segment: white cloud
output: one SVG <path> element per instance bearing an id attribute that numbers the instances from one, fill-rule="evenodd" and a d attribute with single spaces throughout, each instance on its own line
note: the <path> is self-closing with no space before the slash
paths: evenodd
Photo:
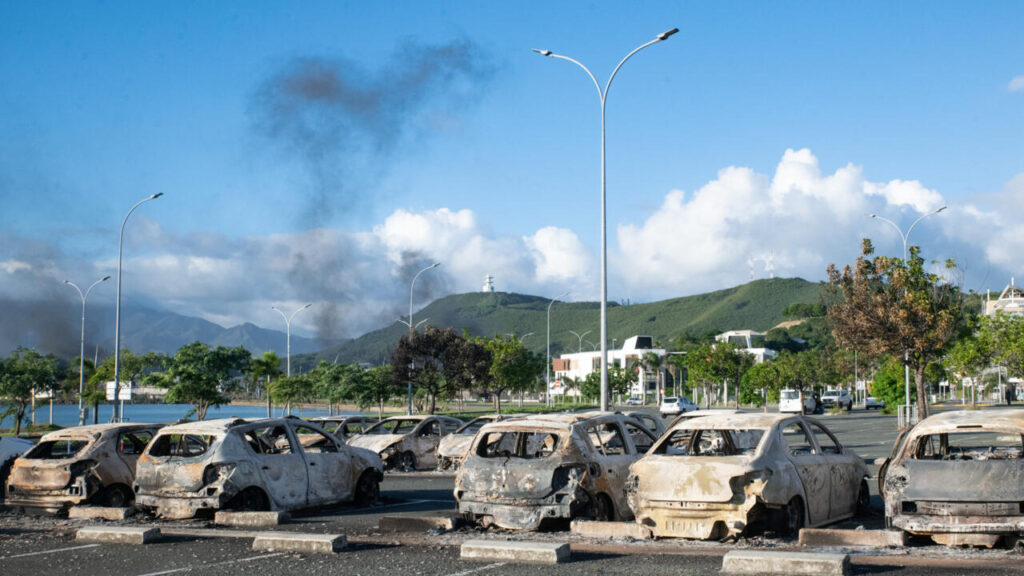
<path id="1" fill-rule="evenodd" d="M 1011 91 L 1024 91 L 1024 75 L 1014 77 L 1009 83 L 1008 88 Z"/>
<path id="2" fill-rule="evenodd" d="M 578 299 L 583 294 L 579 291 L 589 292 L 592 277 L 596 276 L 594 272 L 594 258 L 572 230 L 548 226 L 539 230 L 532 236 L 524 237 L 523 241 L 533 260 L 535 273 L 534 280 L 539 284 L 569 284 L 575 287 L 577 292 L 573 297 Z"/>

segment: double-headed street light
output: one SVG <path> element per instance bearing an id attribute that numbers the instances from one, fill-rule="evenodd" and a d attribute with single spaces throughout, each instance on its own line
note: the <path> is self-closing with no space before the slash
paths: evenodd
<path id="1" fill-rule="evenodd" d="M 420 323 L 425 322 L 426 319 L 417 324 L 413 324 L 413 302 L 414 286 L 416 281 L 420 275 L 429 270 L 439 267 L 442 263 L 438 262 L 420 270 L 413 278 L 410 284 L 410 295 L 409 320 L 406 324 L 410 327 L 410 345 L 412 336 L 415 332 Z M 408 383 L 407 398 L 407 412 L 410 416 L 413 411 L 413 389 L 411 376 Z"/>
<path id="2" fill-rule="evenodd" d="M 545 370 L 546 392 L 546 403 L 549 407 L 552 404 L 551 399 L 550 374 L 551 361 L 550 346 L 550 315 L 551 307 L 554 303 L 556 301 L 568 295 L 571 291 L 566 291 L 566 292 L 551 300 L 547 308 L 547 351 L 546 356 L 547 358 Z"/>
<path id="3" fill-rule="evenodd" d="M 910 226 L 905 233 L 902 230 L 896 223 L 889 219 L 873 213 L 869 215 L 874 219 L 877 219 L 887 223 L 893 227 L 900 235 L 903 245 L 903 260 L 907 264 L 908 252 L 908 238 L 910 233 L 917 224 L 927 217 L 937 214 L 948 207 L 944 205 L 936 209 L 923 215 L 916 219 Z M 908 424 L 910 420 L 910 395 L 909 372 L 909 351 L 905 351 L 905 394 L 906 416 Z"/>
<path id="4" fill-rule="evenodd" d="M 677 27 L 656 36 L 656 38 L 636 48 L 620 61 L 611 74 L 603 89 L 591 71 L 577 60 L 545 50 L 534 49 L 535 52 L 544 56 L 565 60 L 577 65 L 584 70 L 594 83 L 597 89 L 601 107 L 601 296 L 600 319 L 601 367 L 601 411 L 608 411 L 607 331 L 607 252 L 606 229 L 606 146 L 605 113 L 608 91 L 613 80 L 620 68 L 636 53 L 653 44 L 666 40 L 678 32 Z"/>
<path id="5" fill-rule="evenodd" d="M 77 289 L 82 301 L 81 328 L 80 351 L 80 373 L 79 400 L 79 420 L 78 425 L 81 426 L 85 424 L 85 417 L 83 408 L 84 378 L 84 341 L 86 302 L 89 294 L 94 287 L 103 282 L 110 279 L 110 274 L 96 281 L 83 293 L 80 287 L 73 282 L 66 280 L 63 282 Z"/>
<path id="6" fill-rule="evenodd" d="M 276 307 L 271 307 L 271 309 L 279 313 L 286 322 L 286 376 L 290 378 L 290 325 L 292 320 L 298 312 L 310 308 L 312 304 L 310 303 L 300 307 L 287 316 L 286 316 L 284 312 Z"/>
<path id="7" fill-rule="evenodd" d="M 582 353 L 582 345 L 584 337 L 592 331 L 590 330 L 585 331 L 581 334 L 576 332 L 570 329 L 569 332 L 576 336 L 579 340 L 579 345 L 578 352 Z"/>
<path id="8" fill-rule="evenodd" d="M 164 193 L 156 193 L 136 203 L 128 212 L 123 221 L 120 233 L 117 272 L 117 282 L 115 312 L 115 358 L 114 377 L 113 422 L 120 422 L 122 418 L 119 407 L 120 377 L 120 326 L 119 321 L 121 302 L 122 268 L 123 242 L 125 228 L 129 217 L 141 204 L 161 197 Z"/>

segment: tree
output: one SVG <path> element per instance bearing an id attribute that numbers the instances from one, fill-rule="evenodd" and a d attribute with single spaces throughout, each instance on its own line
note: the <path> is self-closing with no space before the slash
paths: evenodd
<path id="1" fill-rule="evenodd" d="M 608 367 L 608 390 L 610 395 L 623 394 L 627 394 L 632 386 L 636 381 L 637 372 L 634 370 L 628 370 L 618 365 L 610 364 Z M 600 371 L 594 370 L 588 374 L 580 385 L 581 393 L 584 398 L 596 400 L 600 398 Z"/>
<path id="2" fill-rule="evenodd" d="M 122 382 L 126 381 L 134 385 L 144 374 L 154 370 L 161 370 L 167 363 L 167 356 L 161 353 L 151 352 L 139 356 L 134 354 L 128 349 L 121 350 L 119 371 L 121 382 L 114 382 L 114 395 L 115 403 L 113 416 L 117 417 L 119 413 L 116 403 L 121 397 L 120 392 Z M 103 382 L 114 381 L 114 370 L 115 356 L 109 356 L 102 362 L 100 367 L 103 371 L 105 378 Z"/>
<path id="3" fill-rule="evenodd" d="M 8 408 L 0 415 L 0 419 L 13 416 L 15 423 L 14 436 L 19 435 L 26 411 L 31 404 L 36 389 L 54 389 L 57 384 L 57 358 L 52 354 L 44 356 L 34 350 L 18 347 L 9 358 L 0 363 L 0 399 Z"/>
<path id="4" fill-rule="evenodd" d="M 444 377 L 443 361 L 448 347 L 453 346 L 459 337 L 452 328 L 442 330 L 428 325 L 422 333 L 414 332 L 402 336 L 392 354 L 392 364 L 396 378 L 400 381 L 410 381 L 427 395 L 429 402 L 429 413 L 433 414 L 436 409 L 436 401 L 439 396 L 450 397 L 454 390 L 453 384 Z"/>
<path id="5" fill-rule="evenodd" d="M 518 391 L 525 390 L 535 381 L 539 371 L 534 354 L 527 350 L 521 341 L 514 336 L 506 339 L 499 336 L 486 341 L 485 345 L 490 354 L 491 362 L 489 369 L 488 392 L 493 395 L 496 412 L 500 413 L 500 395 L 506 391 Z"/>
<path id="6" fill-rule="evenodd" d="M 1002 366 L 1006 366 L 1009 377 L 1024 378 L 1024 318 L 1018 315 L 1011 315 L 1000 312 L 992 317 L 983 317 L 979 319 L 981 337 L 991 346 L 993 359 Z"/>
<path id="7" fill-rule="evenodd" d="M 828 317 L 833 326 L 833 334 L 838 345 L 864 351 L 870 355 L 890 354 L 895 357 L 906 355 L 908 364 L 914 373 L 919 415 L 922 419 L 928 415 L 924 375 L 928 364 L 940 358 L 962 320 L 962 302 L 959 288 L 934 274 L 926 272 L 917 246 L 909 249 L 909 261 L 881 256 L 872 258 L 873 250 L 870 240 L 864 239 L 861 254 L 853 267 L 847 266 L 840 272 L 835 265 L 828 266 L 829 296 Z M 955 267 L 951 260 L 946 263 L 947 270 Z"/>
<path id="8" fill-rule="evenodd" d="M 165 400 L 169 403 L 185 403 L 193 405 L 199 420 L 204 420 L 209 408 L 230 403 L 230 399 L 223 394 L 224 386 L 231 377 L 248 369 L 250 353 L 242 347 L 230 348 L 219 346 L 214 349 L 208 345 L 198 341 L 181 347 L 173 357 L 168 360 L 166 371 L 150 375 L 149 382 L 169 389 Z"/>
<path id="9" fill-rule="evenodd" d="M 287 376 L 278 379 L 271 393 L 274 401 L 280 404 L 284 404 L 289 407 L 294 403 L 306 401 L 312 396 L 314 389 L 314 382 L 312 378 L 309 374 L 302 374 L 300 375 Z"/>
<path id="10" fill-rule="evenodd" d="M 785 360 L 781 361 L 768 361 L 755 365 L 745 372 L 740 383 L 740 401 L 746 404 L 752 404 L 758 406 L 766 406 L 768 402 L 778 401 L 780 391 L 789 381 L 787 369 L 789 364 Z"/>
<path id="11" fill-rule="evenodd" d="M 741 382 L 743 374 L 753 365 L 753 357 L 737 349 L 732 343 L 719 343 L 717 344 L 704 344 L 691 351 L 687 356 L 686 364 L 689 375 L 706 387 L 728 382 L 732 382 L 735 388 Z M 741 393 L 737 389 L 737 404 Z"/>
<path id="12" fill-rule="evenodd" d="M 383 418 L 383 404 L 398 393 L 399 385 L 395 380 L 395 374 L 390 365 L 374 367 L 364 371 L 357 377 L 352 380 L 352 387 L 350 392 L 360 409 L 369 406 L 376 406 L 378 410 L 378 417 Z"/>
<path id="13" fill-rule="evenodd" d="M 640 358 L 640 369 L 644 371 L 645 377 L 647 373 L 654 372 L 656 389 L 655 400 L 660 404 L 663 394 L 662 373 L 662 369 L 666 362 L 666 357 L 653 352 L 646 352 Z M 644 386 L 646 396 L 646 377 L 645 379 Z"/>
<path id="14" fill-rule="evenodd" d="M 481 338 L 471 339 L 464 335 L 454 341 L 451 346 L 446 349 L 442 360 L 446 379 L 457 392 L 461 403 L 462 391 L 468 390 L 486 391 L 489 387 L 493 356 L 491 348 Z"/>
<path id="15" fill-rule="evenodd" d="M 882 412 L 887 413 L 894 413 L 896 407 L 903 404 L 905 393 L 903 367 L 900 361 L 892 357 L 888 357 L 877 372 L 869 386 L 870 395 L 885 402 Z M 911 389 L 911 401 L 915 399 L 916 389 Z"/>
<path id="16" fill-rule="evenodd" d="M 265 351 L 261 357 L 250 360 L 247 373 L 254 383 L 259 381 L 264 380 L 264 392 L 266 397 L 268 418 L 272 416 L 272 402 L 271 385 L 272 379 L 277 378 L 282 372 L 280 368 L 281 361 L 274 351 Z"/>
<path id="17" fill-rule="evenodd" d="M 969 377 L 975 385 L 981 382 L 981 374 L 992 362 L 996 354 L 993 344 L 995 332 L 987 329 L 970 332 L 958 340 L 952 346 L 943 359 L 944 366 L 949 370 L 956 381 L 962 381 L 964 377 Z M 972 394 L 971 401 L 973 406 L 976 400 L 976 395 Z M 990 322 L 982 322 L 986 326 L 991 326 Z"/>

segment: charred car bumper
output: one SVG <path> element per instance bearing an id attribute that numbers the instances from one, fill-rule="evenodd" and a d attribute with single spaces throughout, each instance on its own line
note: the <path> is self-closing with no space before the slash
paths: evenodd
<path id="1" fill-rule="evenodd" d="M 199 493 L 178 494 L 172 495 L 137 493 L 135 499 L 136 506 L 146 509 L 154 510 L 159 517 L 171 519 L 181 519 L 192 518 L 202 511 L 221 509 L 231 499 L 219 489 L 211 494 L 207 494 L 206 489 Z"/>
<path id="2" fill-rule="evenodd" d="M 545 520 L 573 518 L 576 508 L 575 503 L 570 501 L 569 495 L 564 495 L 561 502 L 547 499 L 543 500 L 524 499 L 493 501 L 460 500 L 458 509 L 461 514 L 471 514 L 487 523 L 493 524 L 501 528 L 516 530 L 537 530 Z"/>
<path id="3" fill-rule="evenodd" d="M 729 536 L 739 536 L 756 519 L 751 517 L 759 507 L 757 501 L 752 498 L 747 502 L 739 504 L 666 501 L 648 501 L 636 513 L 637 522 L 650 528 L 655 537 L 673 537 L 699 539 L 717 539 Z"/>
<path id="4" fill-rule="evenodd" d="M 84 503 L 90 499 L 96 492 L 96 487 L 89 484 L 85 478 L 80 477 L 63 489 L 51 490 L 27 489 L 20 486 L 8 485 L 5 503 L 8 507 L 20 507 L 41 509 L 51 513 L 61 512 L 73 506 Z"/>

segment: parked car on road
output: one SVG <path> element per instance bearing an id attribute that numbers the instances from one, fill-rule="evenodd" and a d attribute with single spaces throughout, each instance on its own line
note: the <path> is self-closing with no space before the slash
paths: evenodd
<path id="1" fill-rule="evenodd" d="M 659 411 L 662 417 L 666 418 L 670 416 L 676 416 L 682 413 L 695 411 L 700 408 L 691 402 L 690 399 L 684 396 L 670 396 L 663 398 Z"/>
<path id="2" fill-rule="evenodd" d="M 952 546 L 967 545 L 995 546 L 1003 536 L 1013 542 L 1024 534 L 1024 412 L 1016 409 L 990 409 L 986 410 L 945 412 L 928 417 L 900 435 L 889 458 L 881 464 L 878 475 L 879 491 L 885 502 L 886 524 L 912 534 L 929 536 L 938 543 Z"/>
<path id="3" fill-rule="evenodd" d="M 876 409 L 883 409 L 885 406 L 885 402 L 872 396 L 868 396 L 865 400 L 865 410 Z"/>
<path id="4" fill-rule="evenodd" d="M 698 417 L 675 424 L 641 460 L 632 465 L 626 487 L 629 504 L 639 523 L 650 528 L 655 536 L 709 539 L 733 538 L 768 528 L 776 532 L 796 533 L 803 526 L 818 526 L 838 521 L 867 510 L 870 497 L 866 480 L 869 472 L 863 461 L 852 449 L 842 446 L 832 433 L 816 420 L 797 415 L 748 413 Z"/>
<path id="5" fill-rule="evenodd" d="M 780 413 L 815 414 L 820 412 L 822 407 L 818 400 L 812 392 L 796 389 L 783 389 L 780 391 L 779 410 Z"/>
<path id="6" fill-rule="evenodd" d="M 467 452 L 474 437 L 481 427 L 488 423 L 508 419 L 509 415 L 492 414 L 478 417 L 463 425 L 454 432 L 442 438 L 437 448 L 438 471 L 458 470 Z"/>
<path id="7" fill-rule="evenodd" d="M 294 417 L 256 420 L 224 419 L 186 423 L 165 427 L 153 440 L 139 461 L 135 483 L 136 505 L 167 518 L 189 518 L 200 512 L 224 509 L 251 510 L 292 510 L 351 501 L 361 505 L 371 504 L 376 500 L 383 475 L 381 459 L 371 451 L 349 446 L 317 425 Z"/>
<path id="8" fill-rule="evenodd" d="M 6 483 L 6 506 L 38 509 L 53 513 L 63 512 L 72 506 L 85 503 L 116 507 L 131 506 L 134 494 L 131 488 L 135 477 L 137 461 L 148 443 L 163 424 L 127 424 L 121 423 L 71 427 L 44 435 L 34 447 L 15 460 Z"/>
<path id="9" fill-rule="evenodd" d="M 2 501 L 4 496 L 4 488 L 11 468 L 15 459 L 22 454 L 31 448 L 33 444 L 30 440 L 16 437 L 4 437 L 0 439 L 0 501 Z"/>
<path id="10" fill-rule="evenodd" d="M 827 390 L 821 396 L 821 401 L 822 405 L 825 409 L 829 409 L 834 406 L 838 406 L 842 409 L 850 411 L 853 405 L 853 398 L 849 391 L 843 389 Z"/>
<path id="11" fill-rule="evenodd" d="M 333 416 L 310 418 L 309 421 L 316 423 L 343 441 L 347 441 L 351 436 L 365 432 L 366 430 L 380 421 L 379 419 L 371 417 L 354 415 L 337 415 Z"/>
<path id="12" fill-rule="evenodd" d="M 545 522 L 559 519 L 590 518 L 601 520 L 630 520 L 632 514 L 624 499 L 624 483 L 629 465 L 641 457 L 644 450 L 655 442 L 655 437 L 640 422 L 618 413 L 586 412 L 539 415 L 486 424 L 477 434 L 455 480 L 455 496 L 459 511 L 468 520 L 509 529 L 536 530 Z"/>
<path id="13" fill-rule="evenodd" d="M 639 406 L 643 405 L 643 399 L 636 397 L 629 397 L 625 402 L 625 406 Z"/>
<path id="14" fill-rule="evenodd" d="M 437 468 L 437 449 L 441 439 L 454 432 L 465 423 L 461 420 L 452 417 L 432 415 L 419 416 L 398 416 L 385 419 L 367 430 L 350 438 L 348 443 L 353 446 L 369 449 L 379 454 L 383 461 L 385 470 L 411 471 Z"/>

